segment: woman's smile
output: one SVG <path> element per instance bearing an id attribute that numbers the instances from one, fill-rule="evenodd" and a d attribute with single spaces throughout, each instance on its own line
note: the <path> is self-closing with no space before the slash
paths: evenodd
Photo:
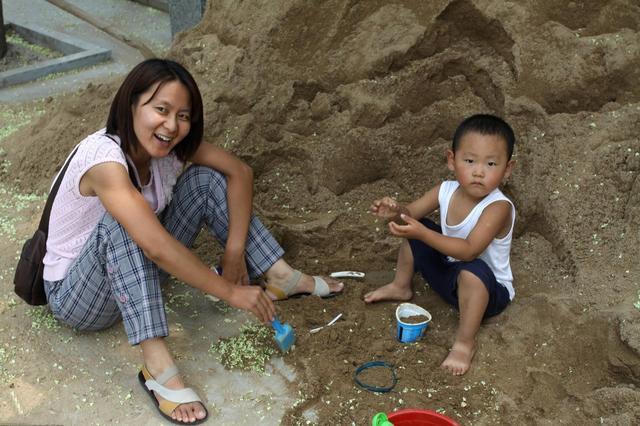
<path id="1" fill-rule="evenodd" d="M 191 126 L 190 119 L 190 100 L 189 93 L 182 83 L 177 80 L 174 80 L 154 85 L 141 95 L 137 104 L 133 106 L 134 120 L 134 131 L 142 149 L 138 154 L 141 157 L 163 157 L 169 154 L 174 147 L 182 141 L 189 132 Z"/>

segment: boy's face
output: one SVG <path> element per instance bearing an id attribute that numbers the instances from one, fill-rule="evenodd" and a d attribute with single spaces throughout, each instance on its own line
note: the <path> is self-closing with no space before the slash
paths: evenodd
<path id="1" fill-rule="evenodd" d="M 460 140 L 456 152 L 448 150 L 447 155 L 448 168 L 454 172 L 457 180 L 465 191 L 474 198 L 483 198 L 500 185 L 502 179 L 510 176 L 515 160 L 508 160 L 507 144 L 504 139 L 496 135 L 485 135 L 475 132 L 467 132 Z"/>

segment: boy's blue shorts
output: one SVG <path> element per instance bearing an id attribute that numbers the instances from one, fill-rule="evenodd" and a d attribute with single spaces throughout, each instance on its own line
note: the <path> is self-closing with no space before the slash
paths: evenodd
<path id="1" fill-rule="evenodd" d="M 458 276 L 461 270 L 466 270 L 474 274 L 483 282 L 489 293 L 489 299 L 484 317 L 490 317 L 498 314 L 504 310 L 510 301 L 509 294 L 507 288 L 498 283 L 493 272 L 483 260 L 477 259 L 468 262 L 462 261 L 450 261 L 446 256 L 419 240 L 409 240 L 414 260 L 414 270 L 421 273 L 432 289 L 437 293 L 447 302 L 459 310 L 457 290 L 457 284 Z M 419 221 L 429 229 L 442 233 L 441 226 L 426 217 Z"/>

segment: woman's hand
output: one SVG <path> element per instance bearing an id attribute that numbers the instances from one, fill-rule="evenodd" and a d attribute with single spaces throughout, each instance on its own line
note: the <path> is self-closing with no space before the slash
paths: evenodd
<path id="1" fill-rule="evenodd" d="M 243 253 L 239 255 L 231 255 L 226 250 L 221 260 L 222 276 L 228 281 L 237 285 L 248 285 L 250 282 L 246 264 Z"/>
<path id="2" fill-rule="evenodd" d="M 266 324 L 270 323 L 275 316 L 275 307 L 272 301 L 260 286 L 233 286 L 231 295 L 227 301 L 231 306 L 252 312 L 259 320 Z"/>
<path id="3" fill-rule="evenodd" d="M 377 200 L 376 199 L 370 207 L 369 211 L 376 216 L 388 220 L 394 219 L 396 216 L 402 212 L 402 208 L 400 204 L 394 199 L 390 197 L 386 197 Z"/>
<path id="4" fill-rule="evenodd" d="M 405 214 L 401 214 L 400 217 L 407 224 L 399 224 L 395 222 L 391 222 L 388 224 L 390 232 L 394 235 L 400 237 L 408 239 L 422 240 L 422 238 L 427 229 L 424 225 L 417 220 Z"/>

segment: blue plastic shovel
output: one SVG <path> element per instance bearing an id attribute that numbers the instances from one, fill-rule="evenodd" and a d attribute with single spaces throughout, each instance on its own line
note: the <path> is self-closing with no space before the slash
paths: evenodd
<path id="1" fill-rule="evenodd" d="M 275 317 L 271 324 L 275 331 L 274 339 L 282 352 L 288 351 L 295 342 L 295 333 L 291 325 L 287 323 L 283 324 Z"/>

